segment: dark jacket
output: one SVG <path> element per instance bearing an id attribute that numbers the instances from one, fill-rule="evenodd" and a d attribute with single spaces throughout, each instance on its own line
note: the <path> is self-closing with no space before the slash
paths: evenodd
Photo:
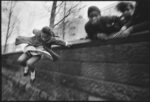
<path id="1" fill-rule="evenodd" d="M 132 26 L 130 25 L 135 25 L 146 21 L 149 22 L 150 22 L 150 12 L 149 14 L 150 6 L 150 1 L 146 0 L 148 1 L 142 1 L 140 0 L 135 2 L 138 3 L 136 5 L 134 13 L 131 19 L 126 25 L 128 27 Z"/>
<path id="2" fill-rule="evenodd" d="M 119 31 L 122 26 L 121 22 L 120 21 L 119 17 L 115 16 L 102 16 L 98 22 L 97 25 L 92 25 L 90 21 L 87 22 L 85 26 L 85 31 L 87 32 L 88 38 L 93 39 L 97 39 L 97 33 L 104 33 L 108 35 L 110 35 L 112 33 Z"/>

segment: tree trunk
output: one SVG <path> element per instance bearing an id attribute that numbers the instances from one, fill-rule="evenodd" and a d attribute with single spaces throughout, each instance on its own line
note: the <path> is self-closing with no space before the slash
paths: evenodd
<path id="1" fill-rule="evenodd" d="M 57 6 L 57 1 L 53 1 L 52 9 L 51 12 L 50 21 L 50 25 L 48 25 L 52 28 L 54 28 L 54 23 L 56 14 L 55 14 Z"/>
<path id="2" fill-rule="evenodd" d="M 14 9 L 16 5 L 17 1 L 7 1 L 6 3 L 8 4 L 4 6 L 3 4 L 3 8 L 7 8 L 6 9 L 5 13 L 8 13 L 8 19 L 7 17 L 8 21 L 8 22 L 6 26 L 7 26 L 6 33 L 6 37 L 3 48 L 3 53 L 6 53 L 7 51 L 7 47 L 8 43 L 7 45 L 9 39 L 11 36 L 14 30 L 16 22 L 18 21 L 16 20 L 14 20 L 13 17 L 15 16 L 16 17 L 14 14 Z M 3 26 L 5 26 L 4 23 Z"/>
<path id="3" fill-rule="evenodd" d="M 65 17 L 63 21 L 63 39 L 65 39 L 65 25 L 66 27 L 65 21 Z M 64 7 L 64 17 L 66 16 L 66 2 L 65 0 Z"/>
<path id="4" fill-rule="evenodd" d="M 7 27 L 6 36 L 4 48 L 3 53 L 7 52 L 6 51 L 7 43 L 9 36 L 10 25 L 11 21 L 12 11 L 10 10 L 8 19 L 8 23 Z"/>
<path id="5" fill-rule="evenodd" d="M 3 53 L 6 53 L 7 45 L 7 40 L 5 40 L 4 49 L 3 48 Z"/>

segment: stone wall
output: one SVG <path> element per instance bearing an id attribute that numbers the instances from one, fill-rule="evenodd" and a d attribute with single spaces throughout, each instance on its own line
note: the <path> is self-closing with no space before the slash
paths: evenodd
<path id="1" fill-rule="evenodd" d="M 73 42 L 73 46 L 69 48 L 61 47 L 56 47 L 52 49 L 62 57 L 57 61 L 53 62 L 45 58 L 36 64 L 36 72 L 37 70 L 36 78 L 37 76 L 35 83 L 31 85 L 26 81 L 24 82 L 24 86 L 28 86 L 28 84 L 34 88 L 37 88 L 39 91 L 38 97 L 40 97 L 43 92 L 46 100 L 149 100 L 149 67 L 150 58 L 149 47 L 149 33 L 134 35 L 127 38 L 121 39 L 114 39 L 106 41 L 95 40 L 97 41 L 84 40 Z M 22 76 L 21 78 L 22 68 L 17 64 L 16 60 L 22 52 L 17 53 L 13 53 L 2 56 L 2 63 L 3 67 L 2 70 L 3 76 L 5 76 L 3 80 L 9 79 L 11 83 L 12 81 L 17 79 L 18 83 L 23 82 L 22 80 L 28 80 Z M 41 100 L 41 98 L 31 98 L 27 98 L 25 99 Z M 16 88 L 15 84 L 13 84 Z"/>

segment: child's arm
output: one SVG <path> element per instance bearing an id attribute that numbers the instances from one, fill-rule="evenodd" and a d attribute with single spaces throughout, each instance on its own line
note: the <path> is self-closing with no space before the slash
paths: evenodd
<path id="1" fill-rule="evenodd" d="M 52 44 L 58 45 L 65 46 L 65 47 L 69 45 L 68 42 L 66 42 L 63 40 L 56 38 L 52 38 Z"/>
<path id="2" fill-rule="evenodd" d="M 33 37 L 29 37 L 19 36 L 16 38 L 15 45 L 23 44 L 22 43 L 32 44 L 31 43 L 31 38 Z"/>
<path id="3" fill-rule="evenodd" d="M 40 36 L 40 32 L 41 34 L 40 30 L 36 29 L 33 29 L 33 34 L 36 36 Z"/>

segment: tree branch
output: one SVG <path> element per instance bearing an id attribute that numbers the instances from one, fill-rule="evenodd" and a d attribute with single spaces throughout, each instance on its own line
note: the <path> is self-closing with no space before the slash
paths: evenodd
<path id="1" fill-rule="evenodd" d="M 68 14 L 70 11 L 70 14 L 75 12 L 72 10 L 80 4 L 81 3 L 79 3 L 75 5 L 70 8 L 67 12 Z"/>
<path id="2" fill-rule="evenodd" d="M 59 21 L 54 25 L 54 27 L 60 23 L 67 17 L 69 16 L 71 12 L 67 12 L 69 13 L 66 15 Z"/>
<path id="3" fill-rule="evenodd" d="M 60 6 L 65 2 L 63 1 L 62 0 L 60 4 L 56 6 L 56 8 Z"/>
<path id="4" fill-rule="evenodd" d="M 85 5 L 83 6 L 78 9 L 79 11 L 87 6 Z"/>
<path id="5" fill-rule="evenodd" d="M 9 32 L 8 37 L 10 37 L 14 30 L 16 23 L 17 19 L 15 19 L 11 27 L 12 27 Z"/>
<path id="6" fill-rule="evenodd" d="M 16 7 L 17 1 L 11 1 L 12 3 L 12 9 L 14 9 Z"/>
<path id="7" fill-rule="evenodd" d="M 59 21 L 54 25 L 54 27 L 59 24 L 66 18 L 71 14 L 72 10 L 80 4 L 79 2 L 78 4 L 77 4 L 73 6 L 67 11 L 67 15 L 66 15 Z"/>
<path id="8" fill-rule="evenodd" d="M 58 12 L 57 10 L 56 15 L 59 13 L 62 7 L 59 7 Z M 63 3 L 63 2 L 62 1 L 62 3 Z M 57 5 L 57 7 L 58 7 L 58 6 Z"/>
<path id="9" fill-rule="evenodd" d="M 6 38 L 5 40 L 4 53 L 6 50 L 8 40 L 10 37 L 15 27 L 15 24 L 16 20 L 12 23 L 13 12 L 16 5 L 16 2 L 14 1 L 9 1 L 8 3 L 7 1 L 8 11 L 8 20 L 6 34 Z M 12 25 L 11 26 L 11 24 L 12 24 Z"/>
<path id="10" fill-rule="evenodd" d="M 76 7 L 81 3 L 79 1 L 79 3 L 70 8 L 70 9 L 74 9 Z"/>
<path id="11" fill-rule="evenodd" d="M 47 3 L 46 1 L 43 5 L 44 8 L 49 12 L 50 12 L 50 7 L 47 7 L 46 4 Z"/>

